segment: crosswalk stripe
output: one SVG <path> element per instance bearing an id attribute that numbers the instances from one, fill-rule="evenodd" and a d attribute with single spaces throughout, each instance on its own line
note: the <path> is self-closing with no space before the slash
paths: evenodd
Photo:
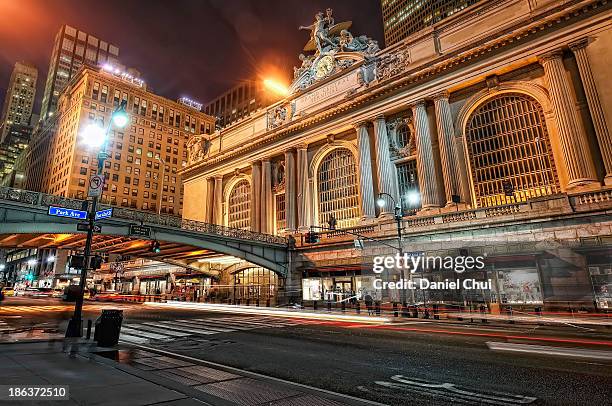
<path id="1" fill-rule="evenodd" d="M 236 321 L 229 320 L 228 323 L 233 323 L 250 325 L 257 326 L 253 328 L 274 327 L 280 327 L 278 326 L 280 325 L 269 322 L 261 321 L 244 320 Z"/>
<path id="2" fill-rule="evenodd" d="M 235 331 L 236 329 L 232 327 L 233 328 L 227 328 L 227 326 L 222 327 L 218 325 L 212 325 L 212 326 L 205 322 L 203 322 L 192 320 L 187 320 L 181 319 L 183 320 L 176 320 L 177 323 L 180 324 L 197 327 L 202 327 L 212 331 L 225 332 Z"/>
<path id="3" fill-rule="evenodd" d="M 202 334 L 207 335 L 216 334 L 220 333 L 217 331 L 205 330 L 192 328 L 190 327 L 178 325 L 175 326 L 171 324 L 173 322 L 159 322 L 162 323 L 168 328 L 179 331 L 191 332 L 197 334 Z"/>
<path id="4" fill-rule="evenodd" d="M 130 335 L 126 334 L 121 334 L 119 339 L 126 341 L 138 344 L 145 344 L 150 342 L 150 340 L 148 339 L 143 338 Z"/>
<path id="5" fill-rule="evenodd" d="M 171 336 L 159 334 L 151 332 L 143 331 L 134 329 L 127 327 L 125 327 L 121 330 L 127 332 L 129 336 L 130 335 L 142 337 L 159 340 L 160 339 L 167 339 L 171 338 Z"/>
<path id="6" fill-rule="evenodd" d="M 201 323 L 207 325 L 217 326 L 222 328 L 226 328 L 229 327 L 227 323 L 226 322 L 221 320 L 205 319 L 193 319 L 193 320 Z M 253 328 L 250 326 L 245 326 L 233 325 L 230 327 L 234 330 L 248 330 Z"/>
<path id="7" fill-rule="evenodd" d="M 142 324 L 128 324 L 127 326 L 128 328 L 137 329 L 143 329 L 147 331 L 158 332 L 156 333 L 166 334 L 175 337 L 183 337 L 193 335 L 190 333 L 184 333 L 176 331 L 173 331 L 161 328 L 145 325 L 144 323 Z"/>

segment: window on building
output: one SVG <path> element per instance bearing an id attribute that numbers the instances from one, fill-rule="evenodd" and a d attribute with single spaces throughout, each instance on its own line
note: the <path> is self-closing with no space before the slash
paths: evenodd
<path id="1" fill-rule="evenodd" d="M 414 197 L 419 196 L 419 188 L 416 161 L 415 159 L 396 165 L 400 196 L 402 196 L 402 208 L 405 213 L 412 211 L 421 207 L 420 200 Z"/>
<path id="2" fill-rule="evenodd" d="M 275 216 L 276 232 L 280 232 L 286 228 L 286 222 L 285 199 L 285 193 L 280 193 L 275 195 Z"/>
<path id="3" fill-rule="evenodd" d="M 241 180 L 234 186 L 228 197 L 228 226 L 236 228 L 246 229 L 250 229 L 250 183 L 246 180 Z"/>
<path id="4" fill-rule="evenodd" d="M 105 103 L 107 102 L 108 97 L 108 93 L 109 89 L 107 85 L 103 85 L 102 87 L 101 98 L 100 100 Z"/>
<path id="5" fill-rule="evenodd" d="M 100 89 L 100 83 L 98 82 L 94 82 L 92 93 L 92 97 L 93 99 L 98 100 Z"/>
<path id="6" fill-rule="evenodd" d="M 559 188 L 558 178 L 554 166 L 552 153 L 543 110 L 540 104 L 530 96 L 516 93 L 498 95 L 490 99 L 473 112 L 466 127 L 465 133 L 477 205 L 481 207 L 511 203 L 517 201 L 524 201 L 529 198 L 556 193 Z M 514 197 L 505 197 L 504 188 L 511 185 L 514 190 Z"/>
<path id="7" fill-rule="evenodd" d="M 337 221 L 337 228 L 344 228 L 352 226 L 359 220 L 359 198 L 358 185 L 355 159 L 351 151 L 345 148 L 337 148 L 331 152 L 324 158 L 319 167 L 317 175 L 317 182 L 319 202 L 319 224 L 326 224 L 332 215 Z"/>

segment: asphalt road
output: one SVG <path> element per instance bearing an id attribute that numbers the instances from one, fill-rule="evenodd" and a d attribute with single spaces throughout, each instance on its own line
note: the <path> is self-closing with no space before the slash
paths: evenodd
<path id="1" fill-rule="evenodd" d="M 612 362 L 601 357 L 585 358 L 552 354 L 557 349 L 612 351 L 611 332 L 571 328 L 551 328 L 510 325 L 450 324 L 446 323 L 408 320 L 403 324 L 388 326 L 369 326 L 353 323 L 321 322 L 175 309 L 155 309 L 141 305 L 85 304 L 85 318 L 95 318 L 103 306 L 124 308 L 124 339 L 138 344 L 239 368 L 391 405 L 501 404 L 612 405 Z M 31 327 L 63 330 L 66 320 L 71 316 L 70 306 L 57 300 L 9 298 L 0 306 L 0 319 L 8 328 Z M 491 343 L 516 349 L 518 344 L 545 346 L 539 353 L 530 353 L 490 350 Z"/>

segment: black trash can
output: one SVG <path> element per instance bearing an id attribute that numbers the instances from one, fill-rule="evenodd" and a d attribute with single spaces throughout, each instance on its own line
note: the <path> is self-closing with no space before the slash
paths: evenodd
<path id="1" fill-rule="evenodd" d="M 95 327 L 94 339 L 97 343 L 98 346 L 111 347 L 118 344 L 123 316 L 123 310 L 111 309 L 102 310 L 101 316 L 96 320 Z"/>

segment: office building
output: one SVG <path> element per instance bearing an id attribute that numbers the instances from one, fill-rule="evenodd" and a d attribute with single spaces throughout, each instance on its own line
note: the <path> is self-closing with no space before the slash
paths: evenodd
<path id="1" fill-rule="evenodd" d="M 97 172 L 97 150 L 91 149 L 83 142 L 83 130 L 95 122 L 106 129 L 113 111 L 122 101 L 126 100 L 130 123 L 124 128 L 110 127 L 106 150 L 109 155 L 105 162 L 104 173 L 106 180 L 101 201 L 108 204 L 177 215 L 182 214 L 182 181 L 179 172 L 187 163 L 187 141 L 190 134 L 210 133 L 215 124 L 213 118 L 187 105 L 169 100 L 148 91 L 144 82 L 139 78 L 108 65 L 101 68 L 85 65 L 71 80 L 60 97 L 54 126 L 49 127 L 48 160 L 49 164 L 43 172 L 42 189 L 48 193 L 72 198 L 85 199 L 87 195 L 89 177 Z"/>
<path id="2" fill-rule="evenodd" d="M 30 64 L 22 62 L 16 62 L 10 78 L 0 118 L 0 143 L 4 141 L 12 125 L 30 125 L 36 90 L 36 86 L 38 74 L 37 68 Z"/>
<path id="3" fill-rule="evenodd" d="M 98 65 L 109 63 L 116 65 L 120 49 L 116 46 L 87 33 L 67 25 L 63 25 L 56 36 L 50 61 L 41 108 L 40 120 L 47 120 L 55 112 L 59 96 L 66 85 L 83 64 Z"/>
<path id="4" fill-rule="evenodd" d="M 464 9 L 469 6 L 478 2 L 480 0 L 381 0 L 383 19 L 385 44 L 387 47 L 401 41 L 410 35 L 434 24 Z"/>

